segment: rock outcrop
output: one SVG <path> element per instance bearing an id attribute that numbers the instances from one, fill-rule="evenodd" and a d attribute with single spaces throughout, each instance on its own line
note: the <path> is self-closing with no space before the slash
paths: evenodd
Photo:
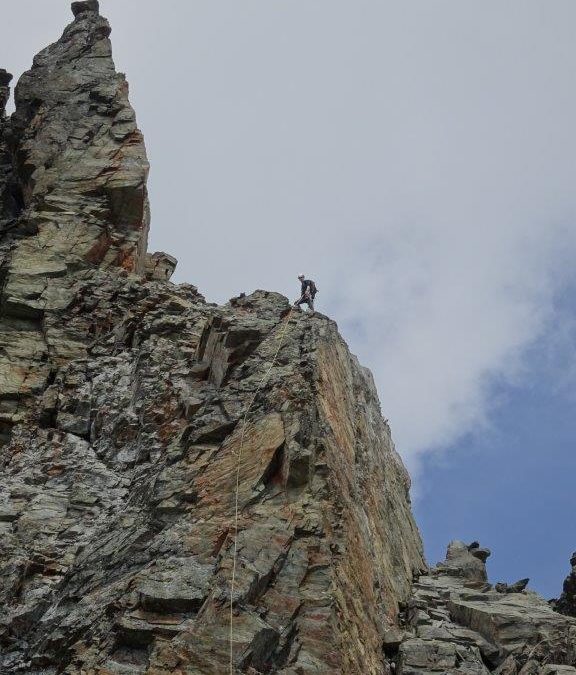
<path id="1" fill-rule="evenodd" d="M 88 324 L 63 323 L 61 315 L 77 303 L 85 270 L 118 268 L 135 273 L 144 271 L 149 216 L 146 189 L 148 166 L 142 134 L 137 129 L 134 112 L 128 101 L 128 88 L 125 77 L 116 73 L 111 54 L 110 25 L 99 13 L 97 1 L 73 3 L 75 19 L 58 42 L 36 55 L 32 68 L 21 77 L 15 91 L 16 111 L 8 121 L 2 120 L 0 143 L 0 190 L 3 239 L 0 254 L 0 304 L 3 316 L 0 329 L 0 431 L 5 438 L 11 427 L 26 418 L 27 409 L 44 390 L 61 364 L 86 356 Z M 0 72 L 0 104 L 6 101 L 9 75 Z"/>
<path id="2" fill-rule="evenodd" d="M 556 611 L 571 616 L 576 617 L 576 552 L 574 552 L 570 558 L 571 571 L 564 581 L 563 587 L 563 591 L 559 599 L 550 601 Z"/>
<path id="3" fill-rule="evenodd" d="M 232 658 L 235 672 L 316 672 L 385 673 L 382 645 L 385 629 L 396 624 L 400 605 L 408 600 L 413 575 L 424 570 L 420 539 L 409 508 L 409 478 L 393 446 L 370 375 L 349 352 L 332 320 L 291 312 L 286 297 L 263 291 L 234 299 L 224 307 L 207 304 L 194 286 L 168 283 L 176 261 L 166 254 L 146 255 L 148 216 L 145 182 L 148 169 L 143 142 L 128 101 L 126 81 L 114 71 L 107 24 L 94 1 L 73 3 L 75 18 L 58 42 L 39 54 L 16 88 L 16 113 L 2 122 L 3 182 L 17 198 L 3 237 L 0 343 L 0 412 L 3 425 L 0 490 L 0 673 L 221 673 L 229 671 L 230 604 L 232 600 Z M 236 581 L 232 594 L 231 581 L 235 538 L 237 543 Z M 239 532 L 235 535 L 236 493 Z"/>
<path id="4" fill-rule="evenodd" d="M 512 585 L 497 584 L 498 589 L 487 582 L 485 561 L 490 554 L 489 550 L 455 541 L 450 544 L 446 560 L 415 581 L 412 596 L 405 609 L 401 620 L 402 630 L 388 633 L 385 648 L 391 665 L 395 666 L 397 675 L 418 675 L 435 672 L 469 675 L 495 673 L 499 675 L 542 675 L 554 673 L 576 673 L 576 620 L 556 613 L 549 603 L 532 591 L 525 590 L 527 579 Z"/>
<path id="5" fill-rule="evenodd" d="M 37 672 L 56 664 L 67 672 L 224 672 L 227 660 L 235 484 L 243 412 L 256 390 L 284 331 L 284 343 L 265 387 L 260 391 L 246 427 L 239 476 L 238 572 L 234 597 L 234 655 L 240 672 L 383 672 L 381 645 L 385 628 L 395 623 L 399 604 L 407 599 L 413 573 L 423 567 L 418 536 L 407 501 L 408 481 L 380 416 L 372 380 L 349 354 L 333 323 L 324 318 L 287 317 L 288 303 L 282 296 L 260 292 L 219 309 L 207 306 L 191 287 L 172 287 L 100 270 L 84 278 L 96 332 L 86 357 L 61 366 L 26 424 L 17 425 L 2 452 L 2 600 L 7 610 L 0 619 L 1 665 L 10 672 Z M 108 325 L 111 295 L 120 321 Z"/>
<path id="6" fill-rule="evenodd" d="M 351 355 L 330 318 L 293 311 L 284 296 L 264 291 L 238 296 L 221 308 L 207 302 L 193 285 L 169 282 L 177 261 L 167 253 L 146 253 L 149 217 L 146 187 L 148 164 L 124 77 L 116 72 L 111 54 L 110 27 L 95 0 L 72 3 L 74 19 L 58 42 L 41 52 L 15 88 L 16 113 L 5 116 L 11 75 L 0 69 L 0 602 L 0 673 L 40 674 L 137 675 L 252 673 L 375 675 L 437 673 L 553 674 L 574 672 L 576 619 L 560 615 L 521 583 L 489 586 L 484 563 L 491 552 L 477 544 L 452 543 L 446 561 L 428 572 L 410 506 L 408 476 L 394 448 L 370 373 Z M 557 606 L 568 607 L 571 585 Z"/>

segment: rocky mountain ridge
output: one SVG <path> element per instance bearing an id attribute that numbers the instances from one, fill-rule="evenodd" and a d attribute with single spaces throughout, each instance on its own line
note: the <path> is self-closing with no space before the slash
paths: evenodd
<path id="1" fill-rule="evenodd" d="M 147 254 L 149 211 L 146 184 L 149 166 L 124 77 L 113 66 L 109 24 L 100 14 L 97 0 L 72 3 L 74 18 L 59 41 L 40 52 L 15 89 L 16 112 L 8 119 L 4 113 L 12 76 L 0 69 L 0 599 L 0 673 L 56 674 L 281 673 L 494 673 L 524 675 L 575 672 L 575 619 L 560 614 L 534 594 L 517 586 L 494 589 L 486 581 L 486 549 L 453 542 L 444 565 L 428 570 L 410 508 L 408 476 L 396 452 L 369 371 L 361 367 L 328 317 L 292 311 L 286 297 L 265 291 L 239 296 L 222 307 L 207 303 L 195 286 L 169 282 L 177 261 L 166 253 Z M 570 585 L 557 608 L 569 607 Z M 237 542 L 236 584 L 230 586 Z"/>

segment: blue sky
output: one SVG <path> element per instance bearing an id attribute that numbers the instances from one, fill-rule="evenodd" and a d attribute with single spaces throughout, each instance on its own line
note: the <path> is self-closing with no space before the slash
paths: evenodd
<path id="1" fill-rule="evenodd" d="M 267 287 L 296 298 L 301 270 L 318 282 L 317 306 L 336 320 L 354 352 L 374 372 L 385 417 L 389 417 L 396 444 L 413 477 L 415 508 L 431 562 L 441 558 L 450 538 L 478 539 L 495 551 L 489 567 L 493 576 L 509 581 L 527 575 L 545 595 L 557 594 L 576 540 L 572 523 L 576 386 L 574 261 L 576 257 L 576 40 L 576 3 L 572 0 L 484 0 L 475 4 L 454 0 L 288 0 L 143 3 L 139 0 L 101 0 L 102 13 L 110 19 L 116 65 L 127 74 L 132 99 L 151 159 L 152 249 L 174 253 L 180 261 L 175 280 L 195 283 L 210 301 L 222 302 L 239 293 Z M 0 64 L 17 76 L 31 64 L 32 54 L 58 38 L 71 16 L 68 1 L 20 0 L 2 12 L 8 38 L 0 43 Z"/>
<path id="2" fill-rule="evenodd" d="M 422 461 L 422 493 L 415 503 L 416 516 L 424 538 L 428 560 L 433 563 L 444 558 L 446 542 L 455 537 L 468 542 L 476 539 L 493 550 L 488 563 L 489 576 L 494 581 L 513 582 L 523 577 L 531 577 L 530 586 L 548 598 L 559 596 L 564 578 L 570 570 L 569 559 L 576 546 L 576 521 L 574 517 L 576 461 L 576 382 L 574 378 L 576 359 L 576 330 L 563 339 L 563 348 L 551 358 L 550 343 L 556 341 L 558 335 L 546 335 L 529 350 L 527 369 L 518 386 L 493 384 L 491 412 L 488 428 L 473 431 L 439 455 L 426 456 Z M 576 287 L 570 287 L 556 300 L 559 307 L 576 319 Z"/>

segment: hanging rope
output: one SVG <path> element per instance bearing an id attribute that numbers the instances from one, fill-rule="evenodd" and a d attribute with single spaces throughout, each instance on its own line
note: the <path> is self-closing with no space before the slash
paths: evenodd
<path id="1" fill-rule="evenodd" d="M 237 543 L 239 512 L 239 491 L 241 464 L 244 443 L 248 416 L 255 401 L 257 396 L 267 381 L 283 344 L 286 331 L 294 306 L 292 306 L 289 311 L 285 320 L 285 324 L 279 337 L 279 344 L 267 370 L 258 385 L 244 413 L 242 421 L 242 429 L 240 441 L 240 446 L 237 453 L 237 459 L 235 485 L 235 505 L 234 528 L 234 539 L 232 573 L 231 577 L 229 610 L 230 614 L 229 621 L 230 675 L 234 675 L 233 655 L 234 656 L 233 600 L 235 584 L 237 563 Z"/>

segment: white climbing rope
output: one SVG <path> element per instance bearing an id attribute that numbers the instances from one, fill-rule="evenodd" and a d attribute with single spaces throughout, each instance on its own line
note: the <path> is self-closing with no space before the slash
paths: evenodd
<path id="1" fill-rule="evenodd" d="M 235 505 L 234 528 L 234 539 L 232 571 L 230 589 L 230 601 L 229 605 L 230 619 L 229 621 L 230 675 L 234 675 L 234 627 L 233 600 L 236 576 L 237 558 L 237 543 L 239 512 L 239 491 L 241 464 L 242 455 L 248 416 L 259 392 L 267 381 L 283 344 L 285 335 L 294 306 L 292 306 L 289 311 L 285 320 L 285 324 L 279 337 L 279 344 L 267 370 L 262 378 L 249 403 L 244 413 L 242 421 L 242 429 L 239 448 L 236 454 L 237 458 L 235 485 Z"/>

